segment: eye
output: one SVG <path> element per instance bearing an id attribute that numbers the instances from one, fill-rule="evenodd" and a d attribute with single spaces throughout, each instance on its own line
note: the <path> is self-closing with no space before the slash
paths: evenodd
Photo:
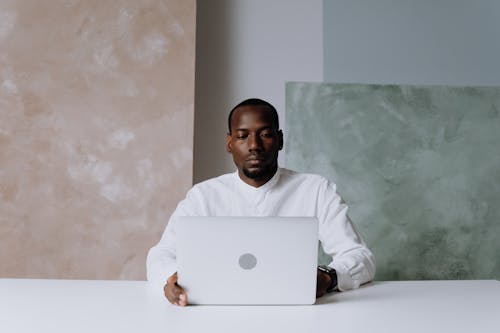
<path id="1" fill-rule="evenodd" d="M 272 132 L 268 131 L 265 131 L 261 133 L 261 136 L 265 138 L 270 138 L 274 137 L 274 134 Z"/>
<path id="2" fill-rule="evenodd" d="M 247 138 L 248 136 L 248 134 L 246 133 L 237 133 L 236 138 L 239 140 L 243 140 Z"/>

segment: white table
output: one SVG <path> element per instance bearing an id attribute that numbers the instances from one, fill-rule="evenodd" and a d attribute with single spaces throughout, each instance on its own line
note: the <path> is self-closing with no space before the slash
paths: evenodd
<path id="1" fill-rule="evenodd" d="M 159 295 L 153 294 L 144 281 L 99 281 L 0 279 L 0 332 L 10 333 L 39 332 L 145 332 L 149 333 L 160 332 L 251 332 L 255 333 L 268 332 L 337 332 L 341 333 L 358 332 L 396 332 L 400 333 L 415 332 L 464 332 L 471 333 L 500 332 L 500 282 L 495 280 L 479 281 L 421 281 L 399 282 L 375 282 L 353 291 L 332 294 L 321 299 L 314 306 L 194 306 L 183 308 L 172 306 Z"/>

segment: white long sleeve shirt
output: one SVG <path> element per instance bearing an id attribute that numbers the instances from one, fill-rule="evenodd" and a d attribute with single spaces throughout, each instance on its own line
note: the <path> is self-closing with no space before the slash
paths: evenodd
<path id="1" fill-rule="evenodd" d="M 159 243 L 150 249 L 147 259 L 147 278 L 153 287 L 162 290 L 168 277 L 177 271 L 176 260 L 176 245 L 175 228 L 178 216 L 304 216 L 317 217 L 319 221 L 319 239 L 326 254 L 332 257 L 332 262 L 328 265 L 336 270 L 338 278 L 338 287 L 340 291 L 357 288 L 362 284 L 373 279 L 375 272 L 375 263 L 373 254 L 367 247 L 347 216 L 348 208 L 337 193 L 335 184 L 318 175 L 299 173 L 281 168 L 267 183 L 257 188 L 249 185 L 241 180 L 237 172 L 220 176 L 195 185 L 187 194 L 186 198 L 180 202 L 172 215 Z"/>

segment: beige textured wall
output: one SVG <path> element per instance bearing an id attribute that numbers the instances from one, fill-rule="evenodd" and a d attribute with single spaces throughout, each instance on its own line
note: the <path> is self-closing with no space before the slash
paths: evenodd
<path id="1" fill-rule="evenodd" d="M 158 240 L 171 212 L 190 186 L 192 180 L 195 31 L 195 0 L 128 0 L 118 1 L 84 0 L 0 1 L 0 277 L 131 279 L 145 279 L 145 258 L 148 248 Z"/>

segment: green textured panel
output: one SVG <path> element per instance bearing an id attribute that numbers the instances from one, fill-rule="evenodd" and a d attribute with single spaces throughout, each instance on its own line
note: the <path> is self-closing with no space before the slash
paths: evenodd
<path id="1" fill-rule="evenodd" d="M 377 261 L 377 280 L 435 279 L 500 279 L 500 88 L 492 87 L 407 86 L 344 84 L 288 83 L 286 87 L 286 166 L 292 169 L 322 174 L 337 183 L 339 192 L 350 206 L 350 216 L 375 254 Z"/>

